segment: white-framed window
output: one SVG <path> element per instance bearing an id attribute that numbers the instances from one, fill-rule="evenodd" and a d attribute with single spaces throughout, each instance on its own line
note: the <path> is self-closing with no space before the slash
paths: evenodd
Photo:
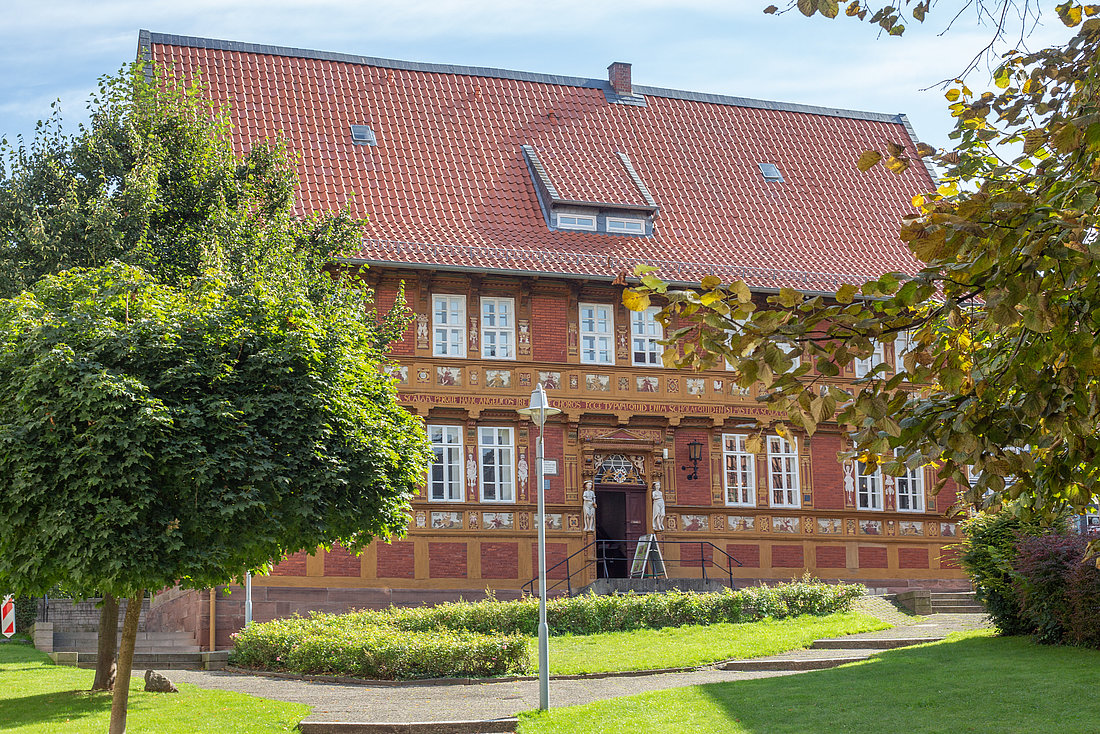
<path id="1" fill-rule="evenodd" d="M 755 456 L 747 451 L 746 436 L 738 434 L 723 434 L 723 457 L 726 504 L 732 506 L 756 506 Z"/>
<path id="2" fill-rule="evenodd" d="M 798 455 L 794 443 L 774 434 L 767 438 L 769 487 L 771 494 L 771 507 L 800 507 L 800 488 Z"/>
<path id="3" fill-rule="evenodd" d="M 884 347 L 883 343 L 876 340 L 873 343 L 874 351 L 868 358 L 857 358 L 854 362 L 855 377 L 860 378 L 864 377 L 868 374 L 876 367 L 885 361 L 884 354 Z"/>
<path id="4" fill-rule="evenodd" d="M 478 427 L 478 439 L 481 462 L 481 474 L 480 479 L 482 502 L 514 502 L 514 454 L 513 429 L 509 427 L 483 427 Z"/>
<path id="5" fill-rule="evenodd" d="M 440 356 L 464 358 L 466 354 L 466 331 L 465 327 L 466 309 L 466 297 L 459 295 L 433 295 L 433 356 Z"/>
<path id="6" fill-rule="evenodd" d="M 584 215 L 559 213 L 557 216 L 557 228 L 564 229 L 588 231 L 596 231 L 597 227 L 597 218 L 593 215 Z"/>
<path id="7" fill-rule="evenodd" d="M 630 218 L 608 217 L 606 220 L 606 229 L 608 233 L 615 233 L 645 235 L 646 231 L 645 221 L 641 219 Z"/>
<path id="8" fill-rule="evenodd" d="M 913 469 L 906 467 L 905 472 L 895 478 L 896 496 L 896 502 L 897 510 L 901 512 L 924 512 L 924 468 L 920 466 Z M 895 449 L 895 457 L 900 461 L 904 461 L 900 449 Z"/>
<path id="9" fill-rule="evenodd" d="M 791 359 L 792 363 L 791 371 L 797 369 L 801 364 L 802 347 L 797 344 L 792 344 L 780 343 L 779 348 Z"/>
<path id="10" fill-rule="evenodd" d="M 614 328 L 612 306 L 605 304 L 592 304 L 580 303 L 579 311 L 580 361 L 589 364 L 614 364 L 613 339 Z"/>
<path id="11" fill-rule="evenodd" d="M 904 355 L 916 348 L 916 344 L 915 339 L 912 333 L 908 331 L 898 333 L 894 340 L 895 368 L 898 372 L 904 370 Z"/>
<path id="12" fill-rule="evenodd" d="M 463 465 L 462 430 L 460 426 L 442 425 L 428 425 L 427 429 L 434 453 L 434 459 L 429 471 L 429 501 L 463 501 Z"/>
<path id="13" fill-rule="evenodd" d="M 861 510 L 883 511 L 883 484 L 881 471 L 877 463 L 873 469 L 863 462 L 857 462 L 857 508 Z"/>
<path id="14" fill-rule="evenodd" d="M 649 307 L 643 311 L 631 312 L 631 333 L 632 355 L 633 364 L 639 366 L 658 366 L 662 365 L 663 346 L 658 342 L 663 338 L 663 327 L 655 318 L 660 311 L 660 307 Z"/>
<path id="15" fill-rule="evenodd" d="M 481 313 L 481 331 L 482 357 L 489 359 L 515 359 L 515 315 L 514 298 L 490 298 L 482 297 L 480 301 Z"/>

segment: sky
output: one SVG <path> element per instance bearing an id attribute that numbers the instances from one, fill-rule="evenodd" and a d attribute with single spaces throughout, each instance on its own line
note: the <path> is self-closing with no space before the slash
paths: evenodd
<path id="1" fill-rule="evenodd" d="M 139 28 L 160 32 L 415 61 L 447 63 L 606 79 L 606 66 L 615 60 L 633 63 L 633 84 L 886 113 L 906 112 L 920 139 L 938 148 L 948 145 L 952 124 L 939 82 L 955 77 L 988 41 L 992 30 L 977 26 L 973 15 L 963 15 L 945 35 L 953 0 L 942 0 L 923 26 L 911 26 L 901 39 L 878 34 L 868 24 L 846 19 L 806 19 L 795 11 L 777 17 L 762 14 L 770 0 L 558 0 L 553 3 L 499 0 L 143 0 L 8 0 L 0 24 L 0 137 L 33 136 L 36 121 L 49 116 L 52 103 L 59 99 L 67 132 L 86 118 L 86 101 L 100 78 L 135 58 Z M 1070 34 L 1050 11 L 1028 37 L 1031 47 L 1061 42 Z M 968 79 L 972 88 L 983 87 L 989 78 L 985 66 Z"/>

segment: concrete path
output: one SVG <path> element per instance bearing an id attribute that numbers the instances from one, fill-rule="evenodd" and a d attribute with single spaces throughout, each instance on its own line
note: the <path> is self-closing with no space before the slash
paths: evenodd
<path id="1" fill-rule="evenodd" d="M 171 679 L 207 688 L 232 690 L 270 699 L 303 703 L 312 707 L 312 714 L 303 722 L 410 722 L 483 721 L 510 717 L 519 712 L 538 708 L 538 680 L 524 680 L 469 684 L 408 683 L 390 684 L 313 682 L 218 671 L 179 671 L 170 672 Z M 722 670 L 715 665 L 689 672 L 551 681 L 551 702 L 552 707 L 569 706 L 660 689 L 794 674 L 802 671 L 793 669 L 740 671 Z M 974 614 L 936 614 L 925 617 L 913 617 L 899 613 L 887 602 L 881 601 L 901 618 L 886 621 L 907 623 L 887 630 L 850 636 L 855 639 L 941 638 L 950 632 L 987 627 L 986 616 Z M 808 650 L 775 657 L 794 661 L 817 658 L 840 652 L 846 656 L 859 655 L 855 650 Z M 878 652 L 872 648 L 866 654 Z"/>

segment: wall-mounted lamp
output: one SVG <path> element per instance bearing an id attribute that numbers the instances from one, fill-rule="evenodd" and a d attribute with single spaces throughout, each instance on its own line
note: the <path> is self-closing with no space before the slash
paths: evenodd
<path id="1" fill-rule="evenodd" d="M 695 480 L 699 479 L 698 468 L 701 457 L 703 443 L 698 440 L 692 440 L 687 444 L 688 452 L 688 459 L 691 463 L 691 470 L 684 479 L 691 480 Z M 680 468 L 684 471 L 687 471 L 689 467 L 684 465 Z"/>

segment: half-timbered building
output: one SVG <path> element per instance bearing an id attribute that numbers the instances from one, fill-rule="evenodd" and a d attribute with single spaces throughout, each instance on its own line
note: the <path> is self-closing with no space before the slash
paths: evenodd
<path id="1" fill-rule="evenodd" d="M 943 546 L 956 541 L 956 523 L 945 514 L 956 498 L 950 491 L 934 495 L 931 468 L 892 478 L 837 460 L 846 438 L 835 426 L 789 440 L 768 432 L 759 451 L 750 451 L 751 421 L 778 419 L 720 369 L 695 373 L 663 368 L 655 311 L 625 311 L 620 294 L 635 264 L 655 265 L 664 279 L 688 285 L 707 275 L 744 280 L 762 298 L 784 286 L 815 294 L 916 265 L 897 233 L 914 195 L 934 187 L 930 172 L 918 162 L 899 176 L 880 167 L 861 174 L 854 165 L 861 152 L 898 142 L 917 160 L 913 132 L 904 115 L 860 112 L 634 85 L 629 64 L 613 63 L 603 79 L 408 62 L 141 32 L 139 55 L 189 77 L 201 75 L 208 94 L 229 113 L 239 153 L 258 141 L 282 135 L 298 160 L 300 212 L 345 208 L 369 220 L 361 246 L 345 262 L 370 266 L 365 279 L 385 308 L 402 285 L 417 318 L 393 350 L 401 402 L 424 419 L 436 460 L 413 504 L 406 538 L 372 544 L 359 555 L 340 548 L 290 556 L 253 584 L 258 620 L 306 609 L 338 609 L 517 593 L 537 570 L 535 439 L 533 424 L 517 412 L 540 382 L 560 412 L 545 428 L 549 576 L 576 589 L 604 577 L 628 575 L 632 545 L 641 535 L 658 534 L 670 575 L 727 578 L 737 584 L 802 576 L 860 581 L 874 587 L 949 586 L 963 578 Z M 208 625 L 205 596 L 170 592 L 157 597 L 152 614 L 165 624 Z M 216 598 L 219 647 L 240 622 L 240 593 Z M 904 345 L 891 344 L 827 383 L 846 384 L 879 361 L 894 362 Z M 588 481 L 596 499 L 592 530 L 586 530 L 583 495 Z"/>

